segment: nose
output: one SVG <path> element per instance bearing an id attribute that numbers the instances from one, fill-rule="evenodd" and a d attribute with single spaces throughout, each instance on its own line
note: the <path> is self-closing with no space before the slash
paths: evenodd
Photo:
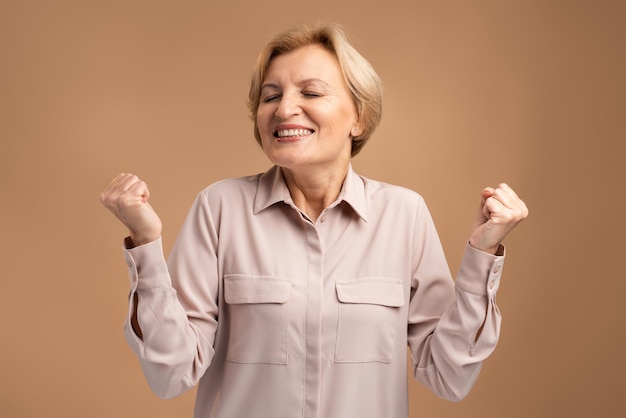
<path id="1" fill-rule="evenodd" d="M 294 94 L 290 94 L 284 93 L 280 98 L 278 102 L 275 114 L 279 119 L 286 120 L 295 115 L 299 114 L 302 110 L 300 106 L 300 102 L 298 97 Z"/>

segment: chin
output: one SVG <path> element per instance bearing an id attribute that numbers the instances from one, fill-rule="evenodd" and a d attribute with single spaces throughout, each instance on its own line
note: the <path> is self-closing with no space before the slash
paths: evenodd
<path id="1" fill-rule="evenodd" d="M 287 150 L 285 149 L 279 150 L 273 147 L 263 148 L 266 156 L 270 161 L 276 165 L 283 167 L 288 167 L 296 165 L 305 164 L 310 159 L 303 156 L 301 152 L 294 152 L 297 150 Z"/>

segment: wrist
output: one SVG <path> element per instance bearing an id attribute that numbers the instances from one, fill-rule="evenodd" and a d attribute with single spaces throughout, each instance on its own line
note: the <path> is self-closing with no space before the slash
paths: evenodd
<path id="1" fill-rule="evenodd" d="M 498 253 L 502 251 L 501 250 L 502 245 L 499 243 L 495 246 L 484 246 L 478 245 L 475 243 L 470 239 L 469 244 L 471 246 L 477 250 L 490 254 L 494 255 L 498 255 Z"/>
<path id="2" fill-rule="evenodd" d="M 160 238 L 160 234 L 158 235 L 139 235 L 131 233 L 127 238 L 127 242 L 128 248 L 132 248 L 147 244 L 156 240 Z"/>

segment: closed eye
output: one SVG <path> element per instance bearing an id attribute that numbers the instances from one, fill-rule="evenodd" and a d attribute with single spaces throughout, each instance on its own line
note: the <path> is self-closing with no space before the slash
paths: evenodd
<path id="1" fill-rule="evenodd" d="M 278 99 L 279 97 L 280 99 L 280 95 L 271 95 L 269 96 L 264 97 L 260 100 L 264 103 L 269 103 Z"/>

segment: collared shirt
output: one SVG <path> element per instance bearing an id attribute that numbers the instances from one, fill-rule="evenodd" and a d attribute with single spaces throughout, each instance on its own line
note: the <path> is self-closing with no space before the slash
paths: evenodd
<path id="1" fill-rule="evenodd" d="M 459 400 L 467 394 L 477 378 L 482 361 L 494 350 L 499 335 L 500 315 L 495 302 L 504 257 L 485 254 L 467 245 L 456 280 L 452 280 L 431 216 L 421 196 L 407 189 L 364 178 L 349 170 L 338 198 L 315 219 L 309 219 L 293 202 L 279 167 L 273 167 L 264 174 L 220 181 L 199 192 L 166 263 L 160 240 L 125 251 L 131 279 L 131 291 L 138 296 L 137 314 L 143 340 L 134 333 L 130 323 L 131 305 L 125 333 L 129 344 L 138 357 L 152 390 L 163 398 L 176 396 L 198 384 L 195 417 L 225 418 L 369 418 L 408 418 L 407 375 L 407 343 L 415 377 L 444 399 Z"/>

